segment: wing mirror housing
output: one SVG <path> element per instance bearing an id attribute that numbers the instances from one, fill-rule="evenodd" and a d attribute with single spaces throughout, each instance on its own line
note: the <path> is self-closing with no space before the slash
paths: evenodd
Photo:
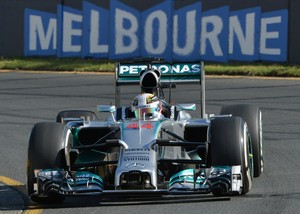
<path id="1" fill-rule="evenodd" d="M 107 112 L 111 114 L 111 119 L 112 117 L 113 122 L 116 122 L 116 120 L 114 116 L 114 114 L 116 111 L 116 107 L 113 105 L 98 105 L 97 108 L 98 112 Z"/>
<path id="2" fill-rule="evenodd" d="M 98 112 L 105 112 L 114 113 L 116 111 L 116 107 L 111 105 L 98 105 L 97 108 Z"/>
<path id="3" fill-rule="evenodd" d="M 178 104 L 176 105 L 176 109 L 179 111 L 195 111 L 196 109 L 196 104 L 192 103 L 188 104 Z"/>

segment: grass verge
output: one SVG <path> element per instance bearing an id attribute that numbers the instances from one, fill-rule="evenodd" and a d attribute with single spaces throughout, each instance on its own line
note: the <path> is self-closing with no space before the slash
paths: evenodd
<path id="1" fill-rule="evenodd" d="M 55 58 L 2 58 L 0 61 L 0 70 L 25 70 L 48 71 L 73 71 L 86 72 L 84 71 L 92 72 L 108 72 L 114 71 L 115 64 L 112 62 L 102 60 L 90 59 L 66 58 L 61 59 Z M 282 77 L 300 77 L 300 65 L 294 65 L 280 64 L 260 63 L 254 62 L 252 63 L 223 63 L 219 64 L 215 63 L 206 63 L 205 68 L 207 75 L 234 75 L 251 76 Z"/>

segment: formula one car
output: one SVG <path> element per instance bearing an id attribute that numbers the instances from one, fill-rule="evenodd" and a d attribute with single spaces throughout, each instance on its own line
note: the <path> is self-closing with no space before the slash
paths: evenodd
<path id="1" fill-rule="evenodd" d="M 251 189 L 253 177 L 259 177 L 263 170 L 262 113 L 258 107 L 244 104 L 223 106 L 220 115 L 207 115 L 205 108 L 205 78 L 204 63 L 167 63 L 160 59 L 141 59 L 117 63 L 115 75 L 116 79 L 116 88 L 115 105 L 97 105 L 98 112 L 108 114 L 107 120 L 100 122 L 94 112 L 81 110 L 70 110 L 59 112 L 55 122 L 44 122 L 36 124 L 31 131 L 29 142 L 27 167 L 28 193 L 32 200 L 39 202 L 45 201 L 62 202 L 66 196 L 136 194 L 140 195 L 155 194 L 161 195 L 174 194 L 194 194 L 211 193 L 215 196 L 245 195 Z M 196 104 L 190 103 L 172 105 L 165 101 L 163 92 L 165 88 L 172 90 L 179 84 L 200 84 L 199 95 L 201 105 L 198 118 L 192 118 L 190 111 L 196 111 Z M 120 85 L 140 84 L 141 90 L 130 106 L 121 106 L 120 101 Z"/>

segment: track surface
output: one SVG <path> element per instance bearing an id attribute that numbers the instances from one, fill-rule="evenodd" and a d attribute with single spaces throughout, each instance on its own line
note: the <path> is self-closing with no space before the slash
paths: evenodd
<path id="1" fill-rule="evenodd" d="M 142 199 L 138 198 L 132 200 L 124 198 L 100 201 L 94 198 L 77 198 L 67 199 L 63 205 L 45 205 L 41 206 L 33 203 L 29 203 L 29 210 L 42 209 L 42 213 L 145 213 L 241 213 L 298 213 L 300 209 L 300 121 L 300 80 L 257 79 L 241 78 L 206 78 L 207 112 L 218 114 L 222 105 L 244 103 L 254 104 L 260 106 L 263 112 L 264 126 L 264 139 L 265 171 L 260 178 L 255 179 L 250 193 L 243 197 L 221 198 L 214 198 L 210 195 L 192 196 L 184 196 Z M 0 146 L 1 150 L 0 161 L 0 176 L 4 176 L 26 184 L 26 164 L 28 137 L 33 124 L 43 121 L 54 121 L 57 113 L 62 110 L 69 109 L 85 109 L 95 111 L 97 104 L 107 104 L 114 103 L 114 82 L 113 75 L 92 75 L 47 73 L 43 74 L 19 72 L 0 73 Z M 8 195 L 2 192 L 7 189 L 0 185 L 0 212 L 18 212 L 20 201 L 13 202 L 12 200 L 21 200 L 13 196 L 9 203 L 6 203 Z M 199 102 L 198 91 L 189 87 L 177 87 L 181 91 L 176 94 L 175 102 Z M 125 98 L 122 103 L 127 106 L 138 92 L 138 88 L 131 87 L 123 94 Z M 18 188 L 24 190 L 24 185 Z M 105 117 L 99 115 L 100 119 Z"/>

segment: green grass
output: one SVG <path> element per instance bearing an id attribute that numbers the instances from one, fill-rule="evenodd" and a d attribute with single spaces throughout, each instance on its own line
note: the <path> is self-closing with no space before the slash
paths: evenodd
<path id="1" fill-rule="evenodd" d="M 210 64 L 206 66 L 206 70 L 208 74 L 217 75 L 240 75 L 253 76 L 280 77 L 300 77 L 300 66 L 298 65 L 275 64 L 251 63 L 244 64 L 240 63 L 231 63 L 227 64 Z"/>
<path id="2" fill-rule="evenodd" d="M 3 70 L 7 69 L 8 70 L 22 70 L 45 71 L 93 71 L 97 72 L 108 71 L 113 71 L 115 64 L 107 61 L 88 59 L 74 59 L 70 58 L 66 59 L 50 58 L 7 58 L 0 60 L 0 69 Z"/>
<path id="3" fill-rule="evenodd" d="M 2 58 L 0 61 L 0 70 L 24 70 L 47 71 L 76 71 L 83 72 L 87 71 L 98 72 L 110 72 L 114 71 L 115 63 L 103 60 L 70 58 L 65 59 L 49 58 Z M 206 63 L 205 68 L 207 75 L 232 75 L 255 76 L 265 76 L 269 77 L 273 76 L 282 77 L 300 77 L 300 66 L 298 65 L 277 64 L 265 63 L 258 63 L 255 62 L 251 63 Z"/>

